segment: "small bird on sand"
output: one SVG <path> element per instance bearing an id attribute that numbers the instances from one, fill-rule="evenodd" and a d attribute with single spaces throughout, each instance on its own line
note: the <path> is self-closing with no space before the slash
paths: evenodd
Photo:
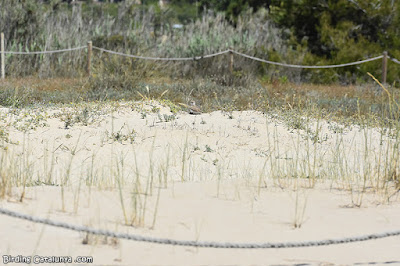
<path id="1" fill-rule="evenodd" d="M 197 106 L 196 105 L 195 101 L 192 100 L 190 103 L 189 108 L 188 106 L 189 112 L 189 114 L 198 115 L 202 113 L 201 109 Z"/>
<path id="2" fill-rule="evenodd" d="M 187 107 L 187 112 L 190 114 L 194 115 L 198 115 L 202 113 L 202 112 L 199 106 L 196 106 L 196 105 L 195 101 L 191 100 L 193 101 L 190 101 L 189 105 L 181 103 L 177 103 L 180 105 L 185 107 L 186 109 Z"/>

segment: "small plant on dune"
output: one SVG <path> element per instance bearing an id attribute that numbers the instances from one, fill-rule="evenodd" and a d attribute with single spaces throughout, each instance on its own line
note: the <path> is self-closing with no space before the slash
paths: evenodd
<path id="1" fill-rule="evenodd" d="M 165 114 L 163 115 L 164 121 L 164 122 L 168 122 L 172 121 L 176 119 L 176 116 L 174 114 L 170 115 Z"/>
<path id="2" fill-rule="evenodd" d="M 164 105 L 170 108 L 170 111 L 175 115 L 180 111 L 183 109 L 178 105 L 177 105 L 170 101 L 172 100 L 162 99 L 160 102 L 160 104 Z"/>
<path id="3" fill-rule="evenodd" d="M 290 131 L 293 132 L 293 130 L 305 130 L 306 128 L 306 121 L 304 117 L 303 117 L 295 111 L 291 111 L 291 112 L 285 114 L 285 116 L 284 121 Z"/>
<path id="4" fill-rule="evenodd" d="M 318 129 L 316 130 L 315 131 L 309 128 L 307 128 L 306 132 L 303 134 L 302 135 L 303 139 L 308 140 L 306 139 L 310 139 L 311 140 L 313 144 L 320 143 L 324 142 L 328 140 L 328 135 L 326 134 L 322 136 L 321 136 L 319 131 Z"/>
<path id="5" fill-rule="evenodd" d="M 110 140 L 120 142 L 118 143 L 123 143 L 124 141 L 128 141 L 129 143 L 133 143 L 135 139 L 136 133 L 136 132 L 137 131 L 133 130 L 128 134 L 124 134 L 120 131 L 115 132 L 111 134 L 110 139 Z"/>
<path id="6" fill-rule="evenodd" d="M 346 127 L 337 123 L 328 121 L 328 129 L 334 133 L 337 134 L 341 134 L 345 132 L 345 129 Z"/>
<path id="7" fill-rule="evenodd" d="M 48 118 L 47 114 L 43 114 L 40 110 L 32 110 L 32 111 L 28 113 L 28 111 L 24 113 L 22 118 L 16 120 L 19 122 L 14 123 L 14 127 L 18 130 L 24 132 L 31 130 L 34 130 L 39 127 L 45 127 L 50 126 L 46 123 Z"/>
<path id="8" fill-rule="evenodd" d="M 51 117 L 54 118 L 59 118 L 64 124 L 64 129 L 68 129 L 76 124 L 86 126 L 93 124 L 97 121 L 101 120 L 101 115 L 105 114 L 105 110 L 102 110 L 100 105 L 93 105 L 93 106 L 85 104 L 75 104 L 70 108 L 61 108 L 61 112 L 54 113 Z"/>
<path id="9" fill-rule="evenodd" d="M 74 119 L 76 123 L 80 123 L 84 125 L 85 126 L 87 126 L 89 122 L 89 111 L 87 107 L 84 108 L 84 109 L 76 114 L 75 119 Z"/>
<path id="10" fill-rule="evenodd" d="M 160 109 L 159 107 L 155 106 L 153 106 L 151 110 L 152 113 L 159 113 Z"/>
<path id="11" fill-rule="evenodd" d="M 205 152 L 213 152 L 214 151 L 209 145 L 205 145 Z"/>
<path id="12" fill-rule="evenodd" d="M 130 130 L 128 129 L 126 124 L 125 124 L 117 131 L 110 134 L 106 129 L 106 132 L 105 133 L 108 139 L 114 142 L 118 142 L 122 144 L 125 142 L 129 142 L 131 145 L 135 140 L 136 136 L 136 132 L 134 129 Z"/>

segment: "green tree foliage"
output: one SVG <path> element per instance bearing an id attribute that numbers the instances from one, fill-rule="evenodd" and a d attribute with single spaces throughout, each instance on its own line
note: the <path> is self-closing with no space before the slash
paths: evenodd
<path id="1" fill-rule="evenodd" d="M 394 25 L 399 23 L 399 5 L 397 1 L 389 0 L 299 0 L 288 0 L 286 1 L 274 1 L 271 10 L 271 14 L 274 19 L 280 26 L 292 29 L 293 33 L 299 42 L 306 39 L 311 52 L 317 55 L 331 57 L 340 49 L 340 42 L 344 40 L 364 43 L 364 41 L 378 44 L 384 49 L 389 49 L 396 42 L 392 39 L 394 36 L 390 32 Z"/>
<path id="2" fill-rule="evenodd" d="M 199 0 L 199 8 L 204 9 L 212 9 L 218 11 L 222 11 L 226 13 L 227 18 L 231 19 L 235 22 L 239 15 L 243 12 L 250 8 L 251 8 L 255 11 L 263 7 L 268 8 L 273 0 Z"/>
<path id="3" fill-rule="evenodd" d="M 292 36 L 290 40 L 292 46 L 305 45 L 312 56 L 309 56 L 311 62 L 336 64 L 364 59 L 370 57 L 379 55 L 386 50 L 393 55 L 399 55 L 400 47 L 399 31 L 400 21 L 400 5 L 398 1 L 388 0 L 292 0 L 281 1 L 274 0 L 270 7 L 270 14 L 274 21 L 283 29 L 290 29 Z M 347 79 L 354 81 L 356 76 L 363 76 L 367 70 L 380 76 L 380 63 L 370 63 L 359 66 L 348 67 L 335 70 L 336 76 Z M 388 75 L 391 81 L 398 79 L 396 72 L 392 71 Z"/>

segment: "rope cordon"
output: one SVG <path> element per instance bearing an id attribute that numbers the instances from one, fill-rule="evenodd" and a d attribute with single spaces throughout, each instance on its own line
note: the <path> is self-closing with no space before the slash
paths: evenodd
<path id="1" fill-rule="evenodd" d="M 110 50 L 105 49 L 94 46 L 93 45 L 93 49 L 94 49 L 112 54 L 128 57 L 132 58 L 149 60 L 168 61 L 180 61 L 199 60 L 204 58 L 208 58 L 224 54 L 229 52 L 229 50 L 227 50 L 220 52 L 203 56 L 186 57 L 174 58 L 151 57 L 142 56 L 127 54 Z"/>
<path id="2" fill-rule="evenodd" d="M 233 53 L 240 56 L 257 61 L 280 66 L 294 68 L 314 69 L 329 68 L 335 68 L 356 65 L 377 60 L 383 58 L 383 55 L 372 58 L 360 61 L 342 64 L 335 65 L 317 66 L 313 66 L 297 65 L 282 63 L 266 60 L 259 58 L 247 55 L 230 49 L 212 54 L 201 56 L 188 57 L 174 58 L 150 57 L 140 56 L 123 53 L 105 49 L 93 46 L 93 49 L 96 49 L 100 51 L 122 56 L 139 59 L 151 60 L 170 61 L 183 61 L 198 60 L 206 58 L 209 58 L 228 53 Z"/>
<path id="3" fill-rule="evenodd" d="M 114 232 L 100 229 L 95 229 L 84 226 L 79 226 L 37 217 L 20 213 L 2 208 L 0 208 L 0 213 L 12 217 L 52 226 L 71 230 L 79 232 L 83 232 L 91 234 L 130 240 L 159 244 L 196 247 L 215 248 L 240 249 L 257 249 L 280 248 L 289 248 L 306 247 L 323 246 L 356 242 L 364 241 L 383 238 L 400 235 L 400 230 L 381 233 L 335 239 L 329 239 L 317 241 L 289 242 L 284 242 L 244 243 L 219 242 L 203 241 L 177 240 L 173 239 L 150 237 L 132 234 Z"/>
<path id="4" fill-rule="evenodd" d="M 397 64 L 400 64 L 400 61 L 394 58 L 390 57 L 389 57 L 391 61 Z"/>
<path id="5" fill-rule="evenodd" d="M 126 57 L 146 60 L 163 61 L 191 61 L 204 59 L 214 57 L 225 54 L 231 53 L 253 60 L 273 65 L 292 68 L 309 69 L 323 69 L 344 67 L 362 64 L 384 58 L 383 55 L 363 60 L 352 62 L 340 64 L 330 65 L 300 65 L 290 64 L 278 62 L 267 60 L 252 56 L 229 49 L 215 53 L 210 54 L 201 56 L 185 57 L 173 57 L 169 58 L 163 57 L 152 57 L 135 55 L 118 52 L 94 46 L 91 47 L 94 49 L 103 52 Z M 4 54 L 24 55 L 47 54 L 66 52 L 74 51 L 84 49 L 88 46 L 80 46 L 80 47 L 57 50 L 47 51 L 20 52 L 9 51 L 5 51 Z M 400 61 L 394 58 L 388 57 L 395 63 L 400 64 Z"/>
<path id="6" fill-rule="evenodd" d="M 266 60 L 251 56 L 232 50 L 230 51 L 240 56 L 251 59 L 257 61 L 280 66 L 293 68 L 314 69 L 334 68 L 343 67 L 361 64 L 377 60 L 383 58 L 383 55 L 372 58 L 359 61 L 341 64 L 333 65 L 316 66 L 298 65 L 282 63 Z"/>
<path id="7" fill-rule="evenodd" d="M 86 46 L 79 46 L 81 47 L 70 48 L 57 50 L 43 51 L 22 52 L 8 51 L 3 52 L 6 54 L 23 55 L 28 55 L 43 54 L 47 54 L 58 53 L 74 51 L 84 49 L 88 47 Z"/>

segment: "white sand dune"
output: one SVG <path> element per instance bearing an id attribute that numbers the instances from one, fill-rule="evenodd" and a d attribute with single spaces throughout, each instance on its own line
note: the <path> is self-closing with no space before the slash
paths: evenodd
<path id="1" fill-rule="evenodd" d="M 75 107 L 16 110 L 3 107 L 0 112 L 0 127 L 9 135 L 0 142 L 0 174 L 11 181 L 11 191 L 0 203 L 2 208 L 60 221 L 121 232 L 174 239 L 225 242 L 275 242 L 319 240 L 368 234 L 400 229 L 400 206 L 399 193 L 395 193 L 395 183 L 387 183 L 386 189 L 381 187 L 385 178 L 385 167 L 394 158 L 387 155 L 397 153 L 394 139 L 375 128 L 363 128 L 355 125 L 346 127 L 325 121 L 305 120 L 302 129 L 293 128 L 290 118 L 274 117 L 253 111 L 226 113 L 220 111 L 193 116 L 183 112 L 173 115 L 168 107 L 156 102 L 125 102 L 102 104 L 85 104 Z M 161 245 L 91 236 L 84 245 L 85 234 L 37 224 L 0 215 L 0 255 L 47 256 L 92 256 L 96 265 L 366 265 L 371 262 L 379 265 L 389 262 L 400 264 L 400 237 L 394 237 L 342 245 L 303 248 L 254 250 L 196 248 Z M 26 183 L 24 200 L 19 202 L 23 189 Z"/>

